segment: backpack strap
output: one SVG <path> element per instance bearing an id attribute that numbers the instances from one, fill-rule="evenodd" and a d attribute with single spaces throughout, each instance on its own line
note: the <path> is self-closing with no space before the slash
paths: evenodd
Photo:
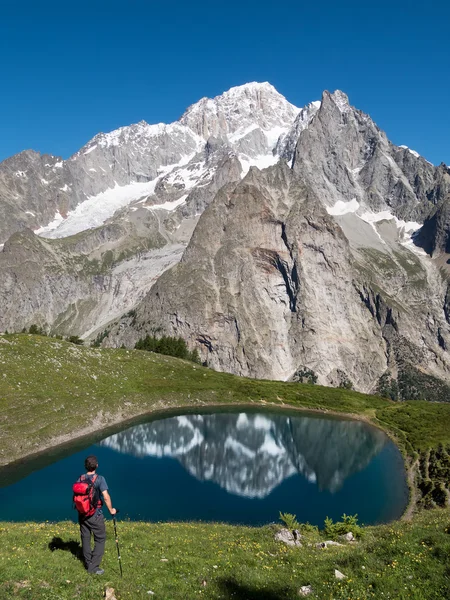
<path id="1" fill-rule="evenodd" d="M 97 500 L 95 508 L 100 508 L 104 505 L 101 498 L 101 494 L 99 489 L 95 488 L 95 483 L 98 478 L 98 474 L 96 473 L 92 478 L 91 480 L 90 480 L 94 490 L 93 493 L 93 498 L 94 500 L 97 496 Z"/>

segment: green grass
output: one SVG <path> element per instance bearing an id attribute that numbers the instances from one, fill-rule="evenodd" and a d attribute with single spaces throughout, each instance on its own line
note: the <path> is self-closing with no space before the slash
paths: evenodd
<path id="1" fill-rule="evenodd" d="M 298 588 L 310 584 L 314 591 L 310 599 L 393 599 L 439 600 L 450 597 L 450 535 L 445 531 L 450 519 L 447 511 L 440 510 L 421 512 L 411 523 L 399 522 L 384 526 L 366 527 L 363 539 L 355 545 L 316 549 L 317 534 L 312 533 L 301 548 L 290 548 L 274 540 L 274 526 L 255 528 L 196 523 L 159 523 L 117 522 L 124 577 L 120 575 L 111 521 L 107 523 L 108 538 L 103 564 L 105 575 L 100 577 L 87 575 L 75 554 L 79 537 L 77 524 L 67 522 L 54 524 L 48 523 L 0 524 L 0 595 L 2 599 L 17 598 L 35 600 L 102 599 L 105 586 L 113 586 L 118 600 L 155 597 L 169 600 L 203 598 L 286 600 L 298 598 Z M 60 538 L 64 549 L 50 550 L 49 546 L 54 538 Z M 336 568 L 348 577 L 340 582 L 334 576 Z"/>

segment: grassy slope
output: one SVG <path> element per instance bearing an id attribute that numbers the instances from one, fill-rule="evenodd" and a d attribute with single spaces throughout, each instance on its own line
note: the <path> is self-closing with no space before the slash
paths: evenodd
<path id="1" fill-rule="evenodd" d="M 111 530 L 104 562 L 108 573 L 101 581 L 88 577 L 70 551 L 50 552 L 48 545 L 55 536 L 75 545 L 78 534 L 75 524 L 0 524 L 0 597 L 40 600 L 79 598 L 87 600 L 101 598 L 105 583 L 109 581 L 116 588 L 118 600 L 151 597 L 147 592 L 153 590 L 157 598 L 175 599 L 200 597 L 272 600 L 276 598 L 295 598 L 300 585 L 313 584 L 315 598 L 407 598 L 426 599 L 450 597 L 449 569 L 450 537 L 445 531 L 449 511 L 436 510 L 419 513 L 411 523 L 399 522 L 391 525 L 367 528 L 365 539 L 356 547 L 319 550 L 314 548 L 290 549 L 275 543 L 270 528 L 252 529 L 219 525 L 119 523 L 125 576 L 122 581 L 118 575 L 117 560 Z M 77 428 L 81 415 L 83 423 L 92 421 L 97 428 L 149 411 L 178 406 L 186 407 L 219 403 L 269 403 L 333 411 L 362 416 L 379 424 L 396 437 L 403 452 L 411 457 L 419 450 L 450 442 L 450 404 L 432 404 L 421 402 L 393 403 L 379 398 L 342 390 L 276 382 L 247 380 L 201 368 L 191 363 L 143 352 L 84 348 L 51 339 L 25 335 L 0 336 L 0 416 L 1 462 L 5 463 L 70 436 L 88 432 Z M 349 576 L 343 584 L 334 579 L 334 567 Z"/>
<path id="2" fill-rule="evenodd" d="M 77 552 L 78 527 L 72 523 L 14 524 L 0 523 L 0 597 L 38 600 L 101 599 L 106 585 L 114 587 L 117 600 L 147 598 L 151 597 L 169 600 L 183 600 L 197 598 L 232 598 L 236 600 L 285 600 L 298 598 L 298 588 L 310 584 L 315 592 L 308 598 L 321 599 L 390 599 L 440 600 L 450 597 L 450 535 L 445 531 L 449 521 L 448 511 L 436 510 L 423 512 L 410 523 L 398 522 L 389 525 L 366 528 L 364 538 L 357 545 L 317 549 L 314 544 L 318 534 L 311 534 L 312 547 L 290 548 L 274 540 L 273 527 L 250 528 L 213 524 L 168 523 L 162 524 L 118 522 L 118 530 L 124 577 L 120 577 L 111 521 L 107 523 L 108 537 L 103 565 L 106 571 L 103 577 L 88 576 L 71 550 Z M 66 544 L 51 553 L 48 545 L 58 537 Z M 338 569 L 348 577 L 342 583 L 335 579 L 334 569 Z"/>

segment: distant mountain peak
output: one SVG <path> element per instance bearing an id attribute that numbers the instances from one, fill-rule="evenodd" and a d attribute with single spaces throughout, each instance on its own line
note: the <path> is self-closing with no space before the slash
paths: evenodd
<path id="1" fill-rule="evenodd" d="M 329 102 L 333 103 L 340 111 L 341 113 L 345 113 L 350 112 L 351 108 L 347 94 L 346 94 L 340 90 L 335 90 L 334 92 L 324 91 L 322 97 L 322 103 L 326 104 Z"/>
<path id="2" fill-rule="evenodd" d="M 266 131 L 271 130 L 276 127 L 283 128 L 287 131 L 292 125 L 300 109 L 290 103 L 268 82 L 261 83 L 253 82 L 239 86 L 235 86 L 213 99 L 203 98 L 198 102 L 190 106 L 178 121 L 188 127 L 205 139 L 211 136 L 218 137 L 224 137 L 240 132 L 249 132 L 249 127 L 254 126 Z"/>

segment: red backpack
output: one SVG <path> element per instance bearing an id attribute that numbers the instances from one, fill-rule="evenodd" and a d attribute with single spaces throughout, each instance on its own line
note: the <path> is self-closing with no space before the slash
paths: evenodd
<path id="1" fill-rule="evenodd" d="M 95 491 L 94 485 L 98 476 L 95 474 L 90 480 L 83 474 L 76 483 L 72 485 L 74 509 L 75 507 L 82 518 L 86 518 L 92 516 L 95 512 L 101 501 L 94 499 Z"/>

